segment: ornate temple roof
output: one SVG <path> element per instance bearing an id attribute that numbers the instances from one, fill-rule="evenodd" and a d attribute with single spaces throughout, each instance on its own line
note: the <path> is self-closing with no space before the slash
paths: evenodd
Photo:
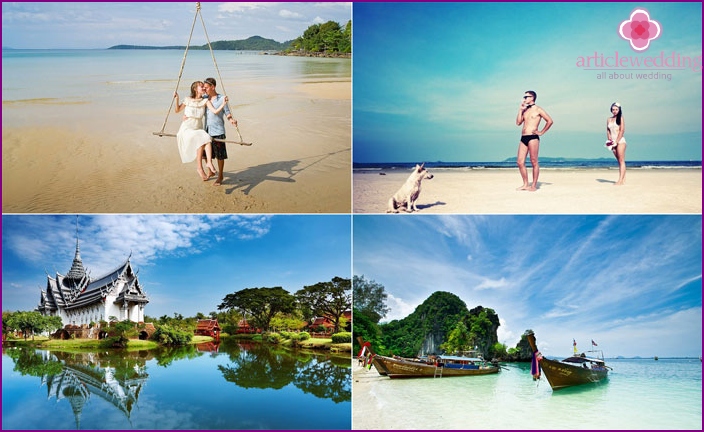
<path id="1" fill-rule="evenodd" d="M 76 281 L 80 280 L 86 276 L 86 272 L 81 259 L 80 254 L 78 238 L 76 240 L 76 249 L 75 254 L 71 268 L 66 276 L 68 278 Z"/>
<path id="2" fill-rule="evenodd" d="M 117 295 L 115 302 L 120 303 L 126 302 L 147 304 L 149 300 L 139 282 L 136 273 L 132 268 L 130 257 L 111 272 L 94 279 L 87 273 L 80 256 L 79 244 L 77 235 L 75 254 L 71 268 L 65 276 L 57 272 L 54 277 L 47 275 L 46 290 L 41 290 L 39 303 L 36 310 L 47 313 L 62 309 L 68 310 L 84 308 L 94 304 L 104 302 L 108 294 Z"/>

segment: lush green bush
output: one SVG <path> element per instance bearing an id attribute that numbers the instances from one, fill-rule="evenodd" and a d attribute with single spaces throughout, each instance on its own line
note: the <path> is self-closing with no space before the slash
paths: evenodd
<path id="1" fill-rule="evenodd" d="M 291 341 L 296 341 L 300 340 L 299 334 L 294 332 L 281 331 L 280 334 L 282 336 L 286 339 L 293 340 Z"/>
<path id="2" fill-rule="evenodd" d="M 263 339 L 261 334 L 256 334 L 251 338 L 253 341 L 262 342 Z"/>
<path id="3" fill-rule="evenodd" d="M 267 342 L 274 344 L 277 344 L 281 343 L 284 339 L 284 337 L 277 333 L 270 333 L 267 337 Z"/>
<path id="4" fill-rule="evenodd" d="M 136 323 L 129 320 L 125 320 L 116 323 L 109 328 L 112 330 L 107 330 L 111 337 L 113 332 L 119 335 L 129 338 L 137 338 L 139 332 L 137 328 Z"/>
<path id="5" fill-rule="evenodd" d="M 340 333 L 333 334 L 332 337 L 332 342 L 335 343 L 350 343 L 351 341 L 352 334 L 349 332 L 338 332 Z"/>
<path id="6" fill-rule="evenodd" d="M 490 356 L 493 358 L 503 358 L 507 357 L 508 354 L 506 345 L 499 342 L 496 342 L 491 348 L 490 352 Z"/>
<path id="7" fill-rule="evenodd" d="M 230 335 L 234 335 L 237 334 L 238 326 L 233 324 L 226 324 L 222 326 L 222 332 L 226 333 Z"/>
<path id="8" fill-rule="evenodd" d="M 299 340 L 303 341 L 306 340 L 310 339 L 311 336 L 310 335 L 308 332 L 300 332 L 299 335 Z"/>
<path id="9" fill-rule="evenodd" d="M 161 344 L 173 346 L 186 345 L 192 340 L 193 334 L 182 330 L 175 329 L 167 325 L 161 325 L 153 335 L 152 338 Z"/>
<path id="10" fill-rule="evenodd" d="M 118 335 L 107 337 L 101 340 L 100 345 L 101 348 L 126 348 L 128 343 L 129 339 L 122 335 Z"/>

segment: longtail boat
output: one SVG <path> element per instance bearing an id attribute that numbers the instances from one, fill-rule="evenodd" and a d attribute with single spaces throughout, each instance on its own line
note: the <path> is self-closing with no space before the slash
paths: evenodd
<path id="1" fill-rule="evenodd" d="M 586 357 L 585 354 L 571 356 L 561 361 L 548 359 L 542 356 L 537 347 L 534 333 L 530 332 L 526 336 L 529 344 L 533 352 L 533 357 L 531 373 L 535 379 L 539 379 L 541 369 L 553 390 L 557 390 L 573 386 L 591 383 L 595 383 L 607 378 L 609 368 L 605 363 L 601 352 L 601 358 L 595 357 Z M 589 351 L 596 353 L 602 351 L 596 350 Z"/>
<path id="2" fill-rule="evenodd" d="M 391 357 L 376 355 L 372 363 L 378 370 L 377 363 L 389 378 L 442 377 L 468 376 L 479 375 L 484 375 L 498 373 L 500 369 L 498 366 L 492 365 L 480 358 L 474 358 L 454 356 L 438 356 L 433 359 L 413 359 L 397 357 Z"/>
<path id="3" fill-rule="evenodd" d="M 422 358 L 406 358 L 395 356 L 391 357 L 379 355 L 374 352 L 369 342 L 365 342 L 362 338 L 357 338 L 362 348 L 357 357 L 362 365 L 369 368 L 373 365 L 379 374 L 393 378 L 432 377 L 482 375 L 496 373 L 500 370 L 499 366 L 490 364 L 478 357 L 452 356 L 433 356 Z"/>

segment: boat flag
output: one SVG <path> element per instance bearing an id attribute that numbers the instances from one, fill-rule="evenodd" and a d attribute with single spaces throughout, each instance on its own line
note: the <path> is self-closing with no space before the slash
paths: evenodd
<path id="1" fill-rule="evenodd" d="M 577 340 L 573 339 L 573 348 L 574 354 L 577 354 L 577 346 L 576 341 Z"/>
<path id="2" fill-rule="evenodd" d="M 596 342 L 592 339 L 591 342 L 593 346 L 598 346 Z"/>

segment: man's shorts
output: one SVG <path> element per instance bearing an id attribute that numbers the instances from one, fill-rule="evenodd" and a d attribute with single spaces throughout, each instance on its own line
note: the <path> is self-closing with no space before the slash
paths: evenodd
<path id="1" fill-rule="evenodd" d="M 224 160 L 228 158 L 227 154 L 226 143 L 217 141 L 212 141 L 212 158 L 220 160 Z M 217 136 L 212 136 L 211 139 L 227 139 L 225 134 Z"/>

